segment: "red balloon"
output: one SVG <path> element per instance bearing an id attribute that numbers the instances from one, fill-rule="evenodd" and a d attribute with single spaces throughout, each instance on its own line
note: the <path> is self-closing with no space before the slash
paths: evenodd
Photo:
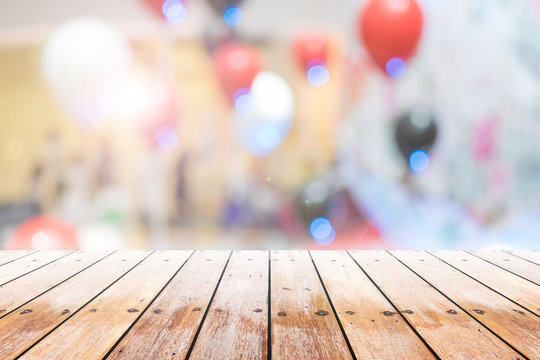
<path id="1" fill-rule="evenodd" d="M 164 0 L 142 0 L 142 1 L 146 7 L 150 10 L 157 16 L 163 19 L 167 19 L 166 18 L 163 14 L 162 10 L 162 6 L 164 2 Z"/>
<path id="2" fill-rule="evenodd" d="M 10 250 L 39 249 L 57 250 L 62 249 L 80 249 L 77 239 L 77 231 L 74 226 L 62 219 L 54 216 L 46 215 L 38 215 L 22 223 L 15 231 L 12 236 L 7 242 L 6 249 Z"/>
<path id="3" fill-rule="evenodd" d="M 423 16 L 419 4 L 414 0 L 371 0 L 359 14 L 358 31 L 358 35 L 362 40 L 369 53 L 375 62 L 382 70 L 386 72 L 386 64 L 391 58 L 398 57 L 405 61 L 413 56 L 421 36 L 423 25 Z"/>
<path id="4" fill-rule="evenodd" d="M 306 70 L 308 64 L 314 60 L 319 60 L 326 63 L 328 55 L 328 37 L 323 33 L 315 31 L 306 31 L 299 34 L 296 38 L 293 45 L 294 54 L 303 71 Z"/>
<path id="5" fill-rule="evenodd" d="M 250 88 L 254 78 L 262 69 L 262 59 L 257 49 L 251 46 L 232 42 L 221 46 L 213 53 L 213 63 L 217 76 L 228 99 L 232 102 L 235 92 L 242 88 Z"/>

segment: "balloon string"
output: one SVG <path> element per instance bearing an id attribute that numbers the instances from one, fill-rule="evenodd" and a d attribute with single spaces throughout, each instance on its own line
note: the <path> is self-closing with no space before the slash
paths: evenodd
<path id="1" fill-rule="evenodd" d="M 390 118 L 393 118 L 396 114 L 398 109 L 397 108 L 397 86 L 394 80 L 390 79 L 385 79 L 386 81 L 386 96 L 388 103 L 388 108 L 390 112 Z"/>

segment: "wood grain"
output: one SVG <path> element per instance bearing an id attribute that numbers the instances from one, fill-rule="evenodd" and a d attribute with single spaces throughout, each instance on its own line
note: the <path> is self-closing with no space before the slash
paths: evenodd
<path id="1" fill-rule="evenodd" d="M 88 252 L 80 251 L 61 258 L 45 266 L 0 287 L 0 318 L 14 309 L 22 305 L 29 300 L 45 292 L 76 273 L 98 261 L 111 252 L 99 251 Z"/>
<path id="2" fill-rule="evenodd" d="M 395 359 L 407 357 L 413 359 L 434 359 L 433 355 L 418 337 L 402 319 L 383 315 L 386 312 L 396 311 L 345 251 L 311 251 L 312 257 L 320 274 L 354 351 L 358 359 Z"/>
<path id="3" fill-rule="evenodd" d="M 351 255 L 374 281 L 401 313 L 412 325 L 431 347 L 440 358 L 447 359 L 523 359 L 520 355 L 466 314 L 428 284 L 385 251 L 350 251 Z M 400 315 L 390 310 L 386 315 L 398 320 Z"/>
<path id="4" fill-rule="evenodd" d="M 195 360 L 218 359 L 267 359 L 268 309 L 268 271 L 269 251 L 234 251 L 223 277 L 190 357 Z"/>
<path id="5" fill-rule="evenodd" d="M 38 343 L 23 355 L 22 359 L 94 359 L 104 357 L 116 342 L 177 271 L 190 255 L 192 251 L 165 251 L 161 250 L 153 253 L 88 304 L 80 311 L 72 316 L 51 334 Z M 67 347 L 61 345 L 66 343 L 78 345 Z"/>
<path id="6" fill-rule="evenodd" d="M 1 267 L 0 276 L 0 287 L 11 281 L 19 277 L 29 273 L 36 269 L 48 264 L 73 252 L 70 250 L 54 250 L 52 251 L 46 251 L 34 253 L 7 264 Z"/>
<path id="7" fill-rule="evenodd" d="M 411 251 L 394 251 L 390 253 L 400 260 L 451 299 L 462 308 L 527 357 L 540 359 L 540 318 L 526 311 L 505 298 L 436 258 L 430 255 Z"/>
<path id="8" fill-rule="evenodd" d="M 22 308 L 8 314 L 0 320 L 0 358 L 4 360 L 15 358 L 52 330 L 74 312 L 78 310 L 112 283 L 143 259 L 149 253 L 141 251 L 128 251 L 115 253 L 51 290 L 26 304 Z M 85 329 L 78 329 L 78 334 L 84 334 Z M 64 343 L 64 347 L 69 348 L 68 343 Z"/>
<path id="9" fill-rule="evenodd" d="M 184 359 L 186 355 L 208 305 L 212 294 L 217 285 L 218 281 L 231 251 L 197 251 L 159 296 L 114 349 L 108 358 L 109 360 L 124 359 Z"/>
<path id="10" fill-rule="evenodd" d="M 517 303 L 533 312 L 537 315 L 540 315 L 540 287 L 509 272 L 486 262 L 474 256 L 463 251 L 430 251 L 430 253 L 443 260 L 498 292 L 513 300 Z"/>
<path id="11" fill-rule="evenodd" d="M 535 263 L 535 264 L 540 266 L 540 250 L 530 250 L 526 251 L 520 250 L 507 250 L 505 252 L 517 257 L 519 257 L 528 261 Z"/>
<path id="12" fill-rule="evenodd" d="M 34 254 L 38 252 L 37 250 L 25 250 L 21 251 L 7 251 L 4 253 L 0 254 L 0 266 L 7 264 L 16 260 L 22 258 L 31 254 Z"/>
<path id="13" fill-rule="evenodd" d="M 540 359 L 540 318 L 537 314 L 540 286 L 524 278 L 537 279 L 539 265 L 507 252 L 423 251 L 270 251 L 175 251 L 65 252 L 24 252 L 6 251 L 0 257 L 10 261 L 0 267 L 0 279 L 11 279 L 0 288 L 0 359 L 218 359 L 480 359 Z M 533 258 L 528 251 L 521 254 Z"/>
<path id="14" fill-rule="evenodd" d="M 533 282 L 537 285 L 540 285 L 540 266 L 539 266 L 528 261 L 508 254 L 504 252 L 496 250 L 490 251 L 471 251 L 471 253 L 493 264 L 525 278 Z"/>
<path id="15" fill-rule="evenodd" d="M 348 359 L 352 358 L 331 307 L 316 273 L 308 253 L 304 251 L 271 251 L 271 350 L 273 359 Z"/>

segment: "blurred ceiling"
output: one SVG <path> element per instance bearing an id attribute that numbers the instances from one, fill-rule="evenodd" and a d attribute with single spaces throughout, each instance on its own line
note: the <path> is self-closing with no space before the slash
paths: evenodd
<path id="1" fill-rule="evenodd" d="M 182 23 L 175 25 L 164 24 L 163 20 L 159 19 L 146 8 L 142 1 L 132 0 L 99 0 L 89 1 L 55 0 L 40 1 L 32 0 L 1 0 L 0 5 L 0 46 L 15 46 L 42 42 L 52 27 L 71 18 L 79 16 L 96 16 L 115 23 L 130 37 L 149 37 L 166 33 L 172 37 L 187 38 L 200 36 L 213 18 L 218 17 L 203 0 L 187 0 L 188 18 Z M 313 26 L 321 27 L 331 31 L 350 33 L 354 31 L 351 25 L 358 8 L 363 1 L 350 0 L 337 2 L 330 0 L 246 0 L 242 5 L 245 15 L 243 23 L 238 26 L 238 31 L 248 36 L 261 37 L 286 35 L 296 29 Z"/>

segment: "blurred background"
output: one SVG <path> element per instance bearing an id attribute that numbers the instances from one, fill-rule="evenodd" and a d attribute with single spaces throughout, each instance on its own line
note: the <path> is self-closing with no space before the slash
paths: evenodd
<path id="1" fill-rule="evenodd" d="M 540 243 L 540 0 L 348 0 L 339 2 L 327 0 L 122 0 L 68 1 L 1 0 L 0 5 L 0 249 L 250 248 L 367 249 L 538 248 Z"/>

